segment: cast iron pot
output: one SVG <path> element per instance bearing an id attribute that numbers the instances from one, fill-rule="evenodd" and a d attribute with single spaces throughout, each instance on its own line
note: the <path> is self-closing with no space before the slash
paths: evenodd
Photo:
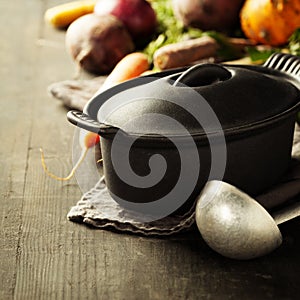
<path id="1" fill-rule="evenodd" d="M 82 128 L 98 133 L 101 137 L 101 147 L 106 184 L 113 198 L 123 206 L 144 213 L 157 214 L 164 216 L 173 213 L 183 213 L 193 206 L 194 200 L 208 180 L 215 179 L 223 180 L 236 186 L 249 194 L 254 196 L 276 183 L 287 169 L 291 160 L 291 152 L 295 122 L 300 103 L 300 57 L 283 54 L 275 54 L 262 66 L 203 64 L 187 68 L 172 70 L 130 80 L 105 91 L 91 99 L 82 113 L 77 111 L 70 111 L 67 116 L 70 122 Z"/>

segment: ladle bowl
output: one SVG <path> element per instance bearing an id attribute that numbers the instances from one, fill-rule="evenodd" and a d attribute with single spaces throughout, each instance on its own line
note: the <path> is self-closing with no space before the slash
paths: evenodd
<path id="1" fill-rule="evenodd" d="M 279 247 L 282 242 L 282 236 L 275 220 L 258 202 L 237 188 L 225 182 L 213 180 L 207 183 L 199 196 L 196 207 L 196 222 L 199 230 L 203 238 L 209 246 L 217 252 L 227 257 L 237 259 L 249 259 L 265 255 Z"/>

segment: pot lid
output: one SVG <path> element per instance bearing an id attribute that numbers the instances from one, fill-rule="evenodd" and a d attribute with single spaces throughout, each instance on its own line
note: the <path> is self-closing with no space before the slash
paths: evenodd
<path id="1" fill-rule="evenodd" d="M 169 75 L 158 78 L 154 76 L 137 78 L 125 84 L 126 90 L 121 84 L 97 96 L 93 101 L 101 104 L 96 112 L 96 117 L 99 122 L 121 129 L 130 135 L 149 136 L 184 136 L 188 134 L 200 135 L 222 131 L 234 131 L 244 127 L 248 128 L 256 124 L 260 124 L 285 113 L 299 104 L 299 89 L 292 83 L 294 79 L 289 74 L 269 68 L 258 66 L 238 66 L 211 64 L 200 64 L 182 71 L 175 70 Z M 86 112 L 92 116 L 95 112 L 95 105 L 89 105 Z"/>

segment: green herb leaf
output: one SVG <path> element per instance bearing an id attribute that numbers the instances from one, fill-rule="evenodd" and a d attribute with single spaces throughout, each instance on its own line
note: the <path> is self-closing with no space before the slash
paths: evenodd
<path id="1" fill-rule="evenodd" d="M 256 47 L 247 47 L 246 50 L 252 62 L 259 62 L 263 63 L 264 62 L 274 53 L 280 51 L 276 49 L 260 49 Z"/>
<path id="2" fill-rule="evenodd" d="M 150 61 L 152 60 L 154 52 L 163 46 L 168 44 L 175 43 L 188 39 L 200 37 L 202 35 L 202 31 L 200 29 L 192 28 L 188 28 L 184 27 L 183 23 L 181 22 L 174 16 L 172 6 L 172 1 L 168 0 L 152 0 L 151 4 L 156 13 L 158 24 L 157 33 L 153 40 L 151 41 L 143 51 L 144 53 L 148 55 Z"/>
<path id="3" fill-rule="evenodd" d="M 206 31 L 208 32 L 204 32 L 203 35 L 207 35 L 211 37 L 216 40 L 219 45 L 219 48 L 217 52 L 218 56 L 223 60 L 232 60 L 240 57 L 240 55 L 237 50 L 237 49 L 232 46 L 228 41 L 228 37 L 221 33 L 214 31 Z"/>
<path id="4" fill-rule="evenodd" d="M 297 29 L 296 29 L 289 39 L 289 45 L 288 43 L 289 52 L 294 55 L 300 56 L 300 28 L 299 28 Z"/>

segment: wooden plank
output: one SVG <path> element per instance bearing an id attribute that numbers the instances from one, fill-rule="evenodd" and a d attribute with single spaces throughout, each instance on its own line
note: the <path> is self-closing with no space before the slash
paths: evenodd
<path id="1" fill-rule="evenodd" d="M 55 30 L 43 25 L 42 17 L 43 11 L 40 5 L 30 13 L 32 17 L 32 26 L 38 27 L 38 32 L 32 31 L 32 41 L 37 42 L 27 54 L 34 57 L 35 62 L 32 66 L 31 75 L 33 79 L 31 83 L 33 90 L 31 97 L 32 107 L 30 119 L 31 123 L 30 127 L 31 135 L 25 186 L 22 213 L 23 217 L 19 248 L 20 252 L 16 275 L 16 284 L 13 298 L 20 299 L 46 299 L 66 296 L 68 298 L 80 297 L 84 286 L 89 287 L 90 280 L 81 280 L 82 264 L 78 266 L 75 262 L 83 251 L 77 244 L 81 245 L 87 228 L 78 227 L 80 231 L 74 231 L 74 224 L 66 221 L 66 215 L 71 205 L 76 203 L 81 194 L 74 180 L 69 183 L 59 183 L 45 176 L 42 170 L 39 157 L 39 147 L 44 147 L 46 154 L 47 162 L 52 170 L 56 170 L 57 173 L 65 174 L 71 169 L 71 145 L 74 127 L 68 124 L 65 117 L 66 111 L 60 104 L 46 95 L 46 87 L 52 82 L 72 78 L 75 69 L 74 65 L 64 49 L 64 32 Z M 70 267 L 75 265 L 75 271 Z"/>
<path id="2" fill-rule="evenodd" d="M 1 257 L 0 264 L 0 299 L 9 299 L 13 294 L 16 278 L 16 267 L 19 261 L 20 255 L 20 238 L 22 227 L 22 216 L 24 185 L 26 175 L 28 151 L 31 134 L 30 130 L 31 118 L 31 101 L 27 99 L 32 89 L 29 83 L 30 72 L 28 72 L 33 62 L 33 56 L 27 57 L 26 52 L 28 52 L 29 42 L 35 31 L 35 29 L 28 19 L 27 8 L 15 2 L 1 1 L 0 8 L 3 13 L 0 20 L 1 28 L 7 28 L 1 31 L 0 35 L 1 43 L 0 52 L 1 62 L 0 70 L 2 79 L 0 108 L 2 113 L 1 120 L 1 128 L 0 137 L 1 141 L 0 162 L 1 166 L 0 173 L 1 212 L 0 215 L 1 222 L 0 241 Z M 26 29 L 23 24 L 29 24 Z M 19 15 L 19 18 L 13 17 Z"/>
<path id="3" fill-rule="evenodd" d="M 33 115 L 35 106 L 47 107 L 49 103 L 54 104 L 53 100 L 49 98 L 46 106 L 42 101 L 47 97 L 46 88 L 54 79 L 58 80 L 60 76 L 54 75 L 55 64 L 43 78 L 38 79 L 43 70 L 42 65 L 48 62 L 47 58 L 37 57 L 40 49 L 44 47 L 40 40 L 41 25 L 44 8 L 43 3 L 39 1 L 28 1 L 24 4 L 20 1 L 0 2 L 1 11 L 5 12 L 1 18 L 1 27 L 7 29 L 0 32 L 1 42 L 0 50 L 1 58 L 0 70 L 3 80 L 1 87 L 1 97 L 0 108 L 3 113 L 1 119 L 1 130 L 0 135 L 1 139 L 0 166 L 1 220 L 0 243 L 1 254 L 0 267 L 0 299 L 10 299 L 13 295 L 17 278 L 17 268 L 21 262 L 23 227 L 24 194 L 27 172 L 32 167 L 28 163 L 29 152 L 34 150 L 31 147 L 33 120 L 36 119 L 38 126 L 39 120 L 39 114 Z M 64 51 L 64 32 L 60 33 L 58 41 L 54 41 L 47 46 L 56 51 Z M 74 69 L 70 67 L 68 77 Z M 51 113 L 55 113 L 55 104 Z M 65 110 L 61 110 L 61 115 L 65 114 Z M 67 74 L 62 74 L 61 80 Z M 42 136 L 47 136 L 47 130 Z"/>

